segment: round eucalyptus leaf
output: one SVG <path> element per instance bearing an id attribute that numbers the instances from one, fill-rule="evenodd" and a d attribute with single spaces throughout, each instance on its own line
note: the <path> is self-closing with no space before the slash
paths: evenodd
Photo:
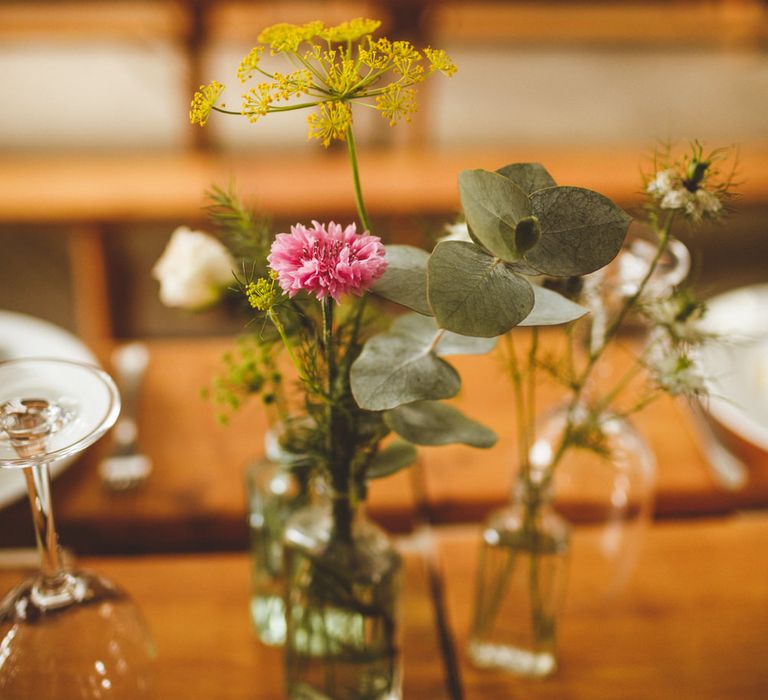
<path id="1" fill-rule="evenodd" d="M 427 299 L 427 291 L 426 268 L 429 255 L 426 251 L 413 246 L 403 245 L 387 245 L 386 250 L 386 258 L 388 265 L 383 275 L 373 284 L 371 291 L 379 296 L 414 310 L 422 314 L 432 315 Z"/>
<path id="2" fill-rule="evenodd" d="M 413 444 L 404 440 L 395 440 L 377 453 L 369 465 L 366 471 L 366 479 L 371 479 L 382 478 L 395 473 L 407 467 L 413 463 L 417 457 L 418 453 Z"/>
<path id="3" fill-rule="evenodd" d="M 480 338 L 462 335 L 442 329 L 442 335 L 433 350 L 439 356 L 466 354 L 486 354 L 496 346 L 497 338 Z M 411 337 L 422 343 L 425 349 L 431 347 L 439 328 L 435 319 L 431 317 L 426 317 L 416 313 L 407 313 L 396 318 L 389 330 L 390 333 L 403 334 Z"/>
<path id="4" fill-rule="evenodd" d="M 480 448 L 490 448 L 497 442 L 497 435 L 484 425 L 467 417 L 459 410 L 446 404 L 434 401 L 421 401 L 401 406 L 384 414 L 385 421 L 392 430 L 405 439 L 416 444 L 434 446 L 456 443 L 461 443 Z"/>
<path id="5" fill-rule="evenodd" d="M 533 288 L 535 300 L 532 312 L 518 325 L 523 326 L 534 326 L 555 325 L 570 322 L 586 314 L 588 309 L 573 302 L 558 293 L 546 288 L 534 285 Z"/>
<path id="6" fill-rule="evenodd" d="M 531 204 L 526 193 L 513 182 L 499 173 L 482 170 L 467 170 L 459 174 L 459 188 L 462 205 L 471 236 L 496 257 L 509 261 L 514 260 L 518 257 L 515 240 L 515 230 L 518 222 L 532 213 Z"/>
<path id="7" fill-rule="evenodd" d="M 554 187 L 557 183 L 541 164 L 537 163 L 516 163 L 499 168 L 496 172 L 508 178 L 527 194 L 530 194 L 535 191 L 549 187 Z"/>
<path id="8" fill-rule="evenodd" d="M 425 349 L 424 344 L 410 337 L 400 334 L 382 333 L 368 340 L 349 371 L 352 394 L 361 408 L 373 411 L 387 410 L 405 403 L 427 399 L 441 399 L 455 396 L 460 387 L 460 377 L 451 365 Z"/>
<path id="9" fill-rule="evenodd" d="M 587 274 L 604 266 L 613 259 L 620 249 L 627 232 L 631 218 L 619 207 L 606 197 L 594 191 L 576 187 L 555 187 L 532 192 L 531 197 L 533 213 L 539 220 L 541 227 L 541 236 L 537 244 L 524 254 L 525 261 L 542 273 L 557 276 L 573 276 Z"/>
<path id="10" fill-rule="evenodd" d="M 519 253 L 524 253 L 536 245 L 541 235 L 541 228 L 537 218 L 534 216 L 528 216 L 520 220 L 517 225 L 515 231 L 515 238 L 516 248 Z"/>
<path id="11" fill-rule="evenodd" d="M 528 281 L 507 267 L 501 260 L 490 256 L 473 244 L 457 241 L 448 241 L 437 244 L 428 262 L 428 293 L 430 304 L 440 327 L 462 335 L 490 338 L 503 334 L 524 319 L 533 308 L 534 298 L 533 291 Z"/>

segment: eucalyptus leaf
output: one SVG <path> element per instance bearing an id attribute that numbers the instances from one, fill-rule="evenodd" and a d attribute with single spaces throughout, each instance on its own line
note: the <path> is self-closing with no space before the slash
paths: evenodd
<path id="1" fill-rule="evenodd" d="M 588 312 L 588 309 L 573 302 L 558 293 L 546 288 L 534 285 L 533 288 L 535 300 L 532 312 L 518 325 L 523 326 L 540 326 L 567 323 L 581 317 Z"/>
<path id="2" fill-rule="evenodd" d="M 459 410 L 446 404 L 435 401 L 421 401 L 401 406 L 384 414 L 385 421 L 392 430 L 407 440 L 416 444 L 435 446 L 456 443 L 461 443 L 480 448 L 489 448 L 497 442 L 497 436 L 493 431 L 478 422 L 467 417 Z"/>
<path id="3" fill-rule="evenodd" d="M 537 244 L 524 254 L 525 261 L 542 273 L 557 276 L 572 276 L 588 274 L 604 266 L 614 258 L 621 248 L 631 219 L 623 210 L 606 197 L 594 191 L 576 187 L 554 187 L 533 192 L 531 198 L 533 213 L 538 219 L 541 227 L 541 235 Z"/>
<path id="4" fill-rule="evenodd" d="M 466 354 L 486 354 L 496 346 L 497 338 L 479 338 L 457 334 L 443 329 L 443 334 L 433 351 L 439 356 Z M 408 336 L 413 338 L 424 345 L 425 349 L 431 346 L 439 329 L 436 320 L 431 317 L 426 317 L 416 313 L 408 313 L 400 316 L 393 322 L 389 332 Z"/>
<path id="5" fill-rule="evenodd" d="M 382 478 L 395 473 L 407 467 L 414 462 L 417 457 L 417 451 L 413 444 L 404 440 L 395 440 L 377 453 L 366 470 L 366 479 L 371 479 Z"/>
<path id="6" fill-rule="evenodd" d="M 496 172 L 511 180 L 513 182 L 528 195 L 535 191 L 549 187 L 553 187 L 557 185 L 555 181 L 542 165 L 538 163 L 516 163 L 499 168 Z"/>
<path id="7" fill-rule="evenodd" d="M 430 304 L 440 327 L 464 335 L 489 338 L 503 334 L 521 321 L 530 313 L 534 303 L 534 293 L 528 281 L 511 270 L 500 260 L 490 256 L 473 244 L 459 241 L 446 241 L 438 244 L 431 254 L 428 265 L 428 292 Z"/>
<path id="8" fill-rule="evenodd" d="M 509 261 L 515 260 L 518 256 L 515 239 L 516 228 L 519 221 L 532 213 L 531 204 L 526 193 L 512 181 L 500 173 L 481 170 L 467 170 L 459 174 L 459 188 L 462 205 L 471 236 L 496 257 Z"/>
<path id="9" fill-rule="evenodd" d="M 429 255 L 426 251 L 416 247 L 405 245 L 385 245 L 386 253 L 387 267 L 384 273 L 373 285 L 371 289 L 377 295 L 426 315 L 433 315 L 427 300 L 427 291 L 426 268 Z"/>
<path id="10" fill-rule="evenodd" d="M 387 410 L 402 404 L 420 400 L 449 398 L 456 395 L 460 387 L 460 377 L 451 365 L 425 349 L 424 344 L 413 338 L 401 334 L 383 333 L 370 338 L 349 371 L 352 393 L 360 408 L 375 411 Z"/>

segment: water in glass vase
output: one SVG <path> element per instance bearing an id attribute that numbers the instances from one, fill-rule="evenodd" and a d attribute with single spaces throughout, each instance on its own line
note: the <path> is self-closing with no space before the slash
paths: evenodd
<path id="1" fill-rule="evenodd" d="M 479 667 L 504 669 L 523 676 L 542 677 L 550 674 L 556 669 L 556 635 L 558 619 L 565 590 L 569 541 L 569 526 L 543 501 L 530 508 L 530 504 L 517 503 L 492 515 L 484 528 L 478 567 L 474 621 L 468 650 L 473 663 Z"/>
<path id="2" fill-rule="evenodd" d="M 286 523 L 295 512 L 308 505 L 312 497 L 317 495 L 317 490 L 310 489 L 311 464 L 305 455 L 290 452 L 280 441 L 290 429 L 300 424 L 298 420 L 283 422 L 269 431 L 265 437 L 266 457 L 253 463 L 246 472 L 246 481 L 251 552 L 251 595 L 250 604 L 252 624 L 257 635 L 264 644 L 280 646 L 284 643 L 286 626 L 284 605 L 283 540 Z"/>
<path id="3" fill-rule="evenodd" d="M 400 585 L 401 560 L 384 533 L 366 519 L 356 518 L 351 540 L 339 540 L 332 536 L 328 511 L 315 508 L 298 513 L 286 531 L 286 572 L 288 577 L 286 657 L 286 673 L 288 696 L 293 700 L 398 700 L 401 696 L 400 659 L 396 619 L 396 611 Z"/>

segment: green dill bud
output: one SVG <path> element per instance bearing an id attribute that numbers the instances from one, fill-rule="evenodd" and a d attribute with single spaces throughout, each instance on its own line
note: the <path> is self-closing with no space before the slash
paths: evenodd
<path id="1" fill-rule="evenodd" d="M 278 294 L 275 288 L 275 279 L 260 278 L 257 281 L 248 283 L 245 288 L 245 293 L 248 301 L 251 306 L 259 311 L 265 312 L 270 310 L 276 303 L 278 298 Z"/>

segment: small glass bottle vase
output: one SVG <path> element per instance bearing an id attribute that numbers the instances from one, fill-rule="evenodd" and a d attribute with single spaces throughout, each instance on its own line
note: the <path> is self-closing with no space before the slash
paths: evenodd
<path id="1" fill-rule="evenodd" d="M 368 519 L 362 505 L 352 506 L 347 495 L 334 497 L 331 504 L 310 507 L 296 514 L 286 527 L 285 542 L 287 632 L 285 650 L 287 696 L 293 700 L 396 700 L 401 698 L 401 676 L 397 618 L 402 562 L 386 534 Z"/>
<path id="2" fill-rule="evenodd" d="M 311 480 L 311 465 L 306 456 L 288 452 L 279 442 L 285 426 L 279 424 L 265 435 L 265 457 L 254 462 L 246 470 L 246 483 L 251 559 L 251 586 L 250 609 L 253 627 L 259 639 L 267 645 L 278 646 L 284 644 L 286 627 L 284 599 L 283 538 L 287 521 L 292 515 L 309 504 L 312 497 Z"/>
<path id="3" fill-rule="evenodd" d="M 468 651 L 472 662 L 480 668 L 497 668 L 528 677 L 542 677 L 550 674 L 556 669 L 556 632 L 565 592 L 569 557 L 570 527 L 552 508 L 551 489 L 539 486 L 522 476 L 516 482 L 511 505 L 490 515 L 483 528 L 477 573 L 475 609 Z"/>

